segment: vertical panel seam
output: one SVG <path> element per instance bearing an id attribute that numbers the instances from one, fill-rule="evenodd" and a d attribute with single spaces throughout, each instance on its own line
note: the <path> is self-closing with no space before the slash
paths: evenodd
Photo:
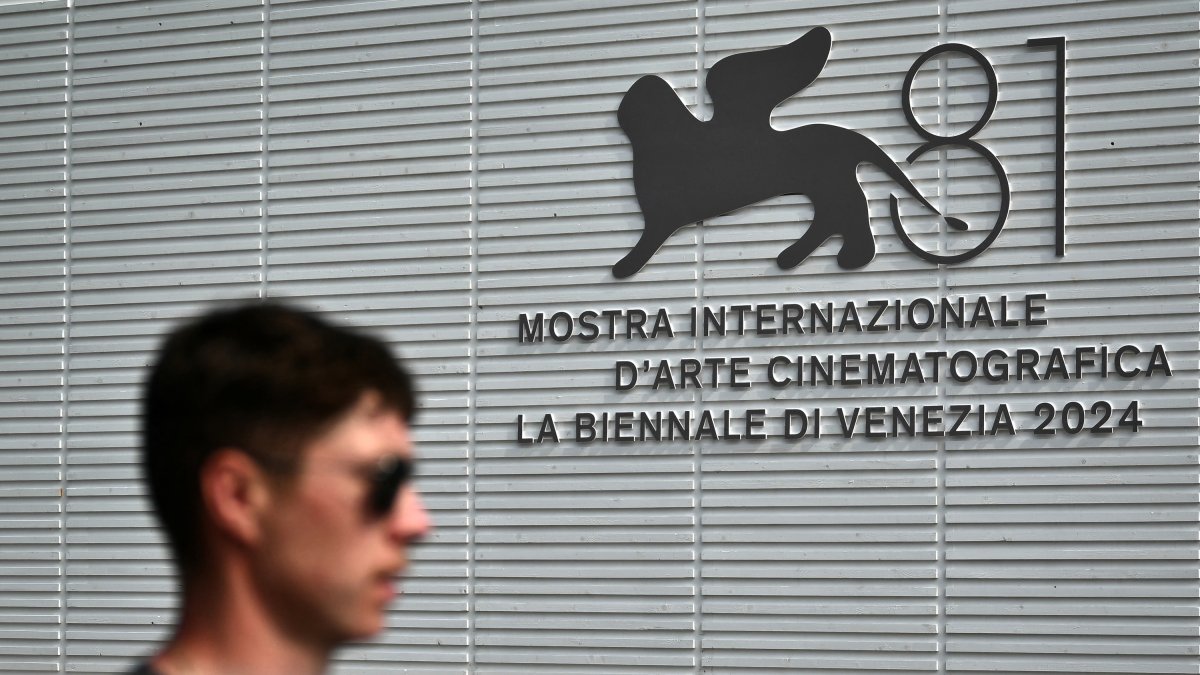
<path id="1" fill-rule="evenodd" d="M 703 669 L 703 615 L 704 605 L 703 582 L 703 489 L 703 462 L 702 441 L 693 441 L 694 458 L 693 475 L 693 572 L 694 594 L 694 667 L 698 673 Z M 697 0 L 697 52 L 696 109 L 698 118 L 704 121 L 707 117 L 704 82 L 706 55 L 706 0 Z M 698 237 L 696 271 L 697 282 L 696 315 L 702 323 L 706 296 L 705 277 L 706 254 L 705 249 L 705 231 L 702 222 L 697 225 Z M 692 330 L 698 357 L 703 363 L 704 355 L 704 343 L 694 324 Z M 697 407 L 697 417 L 703 413 L 704 403 L 703 389 L 696 389 Z"/>
<path id="2" fill-rule="evenodd" d="M 479 307 L 478 295 L 479 231 L 479 85 L 480 57 L 479 20 L 480 0 L 471 0 L 470 139 L 470 181 L 469 185 L 470 249 L 469 253 L 470 315 L 468 366 L 468 432 L 467 455 L 467 603 L 467 672 L 474 672 L 476 663 L 476 547 L 476 467 L 477 389 L 478 385 L 477 362 Z"/>
<path id="3" fill-rule="evenodd" d="M 73 186 L 72 179 L 73 157 L 73 109 L 75 8 L 73 0 L 67 0 L 67 45 L 66 62 L 67 72 L 65 113 L 64 184 L 64 281 L 63 309 L 64 315 L 62 401 L 62 424 L 60 430 L 60 475 L 59 516 L 60 520 L 59 541 L 59 625 L 58 672 L 66 672 L 67 622 L 68 595 L 67 590 L 67 564 L 68 554 L 67 533 L 67 504 L 70 402 L 70 390 L 72 313 L 72 272 L 73 256 L 71 231 L 73 212 Z"/>
<path id="4" fill-rule="evenodd" d="M 946 533 L 946 471 L 947 449 L 946 440 L 943 436 L 936 441 L 935 473 L 936 533 L 936 587 L 937 669 L 939 674 L 947 672 L 946 657 L 947 652 L 946 587 L 947 554 Z M 948 108 L 948 71 L 946 59 L 939 59 L 938 122 L 944 133 L 947 122 Z M 939 212 L 944 215 L 947 211 L 947 158 L 945 152 L 939 152 L 937 173 L 938 185 Z M 946 43 L 948 31 L 948 0 L 938 0 L 938 44 Z M 939 298 L 948 297 L 947 265 L 938 265 L 938 280 Z M 939 350 L 948 351 L 948 328 L 940 324 L 938 331 Z M 944 407 L 946 400 L 946 386 L 939 383 L 936 387 L 938 403 Z M 942 226 L 939 230 L 940 249 L 945 250 L 948 242 L 946 228 Z"/>
<path id="5" fill-rule="evenodd" d="M 269 149 L 270 127 L 270 83 L 271 71 L 270 67 L 271 45 L 271 0 L 263 0 L 263 39 L 262 104 L 261 169 L 260 187 L 261 191 L 260 238 L 260 277 L 259 298 L 265 300 L 268 296 L 268 270 L 269 196 Z"/>

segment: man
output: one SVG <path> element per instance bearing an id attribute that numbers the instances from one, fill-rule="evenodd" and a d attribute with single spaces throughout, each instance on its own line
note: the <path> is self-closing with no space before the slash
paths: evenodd
<path id="1" fill-rule="evenodd" d="M 379 341 L 333 325 L 313 315 L 268 302 L 215 311 L 179 329 L 168 337 L 147 381 L 143 406 L 144 466 L 151 497 L 181 574 L 183 603 L 177 631 L 163 650 L 135 673 L 162 675 L 309 675 L 323 672 L 333 650 L 343 642 L 369 636 L 382 629 L 384 610 L 395 594 L 395 578 L 407 564 L 406 548 L 429 532 L 431 523 L 416 491 L 407 482 L 412 470 L 412 442 L 408 431 L 415 397 L 408 376 Z"/>

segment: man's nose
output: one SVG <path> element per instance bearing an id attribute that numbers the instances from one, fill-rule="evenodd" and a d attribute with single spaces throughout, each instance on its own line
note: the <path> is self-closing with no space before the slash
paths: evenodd
<path id="1" fill-rule="evenodd" d="M 419 493 L 415 488 L 410 485 L 404 487 L 390 515 L 390 527 L 392 535 L 403 541 L 415 541 L 427 536 L 433 529 L 432 522 Z"/>

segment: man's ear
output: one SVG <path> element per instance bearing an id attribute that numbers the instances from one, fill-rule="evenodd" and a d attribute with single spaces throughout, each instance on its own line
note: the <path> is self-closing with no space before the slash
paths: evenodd
<path id="1" fill-rule="evenodd" d="M 215 528 L 226 536 L 243 545 L 253 545 L 262 537 L 261 516 L 268 509 L 271 495 L 267 477 L 261 467 L 245 452 L 231 448 L 216 450 L 202 465 L 200 479 L 201 497 L 207 514 Z"/>

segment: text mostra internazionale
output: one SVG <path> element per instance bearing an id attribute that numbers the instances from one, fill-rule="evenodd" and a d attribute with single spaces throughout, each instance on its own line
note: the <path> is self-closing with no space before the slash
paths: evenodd
<path id="1" fill-rule="evenodd" d="M 651 309 L 632 308 L 526 313 L 519 314 L 517 319 L 518 339 L 522 343 L 648 339 L 686 335 L 702 336 L 753 335 L 762 336 L 785 335 L 865 333 L 905 330 L 925 331 L 940 328 L 957 328 L 1045 326 L 1045 294 L 1026 294 L 1017 299 L 1003 295 L 994 300 L 985 296 L 948 298 L 882 299 L 865 301 L 743 304 L 695 307 L 673 317 L 667 308 Z"/>

